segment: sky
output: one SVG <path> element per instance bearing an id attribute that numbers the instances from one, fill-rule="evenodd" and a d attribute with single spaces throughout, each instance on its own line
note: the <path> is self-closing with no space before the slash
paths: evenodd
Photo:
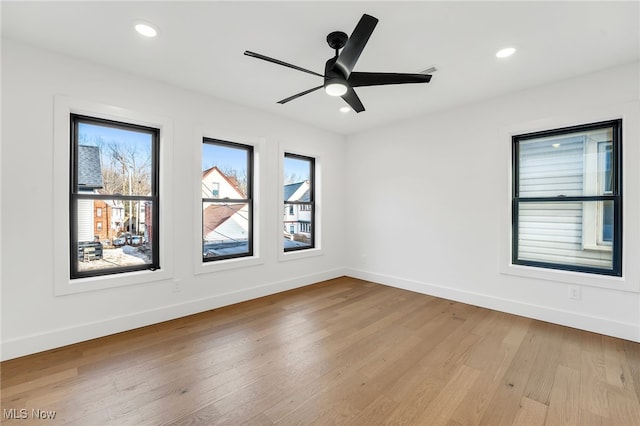
<path id="1" fill-rule="evenodd" d="M 203 171 L 215 166 L 224 171 L 229 169 L 238 171 L 240 175 L 246 175 L 246 151 L 227 146 L 203 143 L 202 152 L 202 169 Z M 284 172 L 285 178 L 294 174 L 298 178 L 296 181 L 309 179 L 309 162 L 291 158 L 284 158 Z"/>
<path id="2" fill-rule="evenodd" d="M 229 170 L 237 170 L 239 175 L 246 175 L 247 163 L 247 151 L 243 149 L 238 149 L 227 146 L 222 146 L 217 144 L 203 143 L 202 146 L 202 169 L 203 171 L 215 166 L 224 171 Z"/>
<path id="3" fill-rule="evenodd" d="M 285 178 L 295 175 L 298 179 L 293 179 L 297 182 L 304 180 L 308 180 L 310 173 L 310 162 L 308 161 L 298 159 L 289 157 L 285 157 L 284 162 L 284 174 Z M 293 181 L 288 183 L 294 183 Z"/>
<path id="4" fill-rule="evenodd" d="M 80 144 L 93 145 L 97 145 L 97 142 L 101 140 L 108 145 L 114 144 L 122 147 L 125 152 L 130 151 L 133 147 L 141 160 L 149 155 L 151 150 L 152 135 L 148 133 L 92 124 L 80 122 L 79 125 L 79 136 Z M 103 167 L 109 162 L 109 153 L 104 147 L 101 151 Z"/>
<path id="5" fill-rule="evenodd" d="M 79 130 L 81 137 L 82 142 L 93 146 L 95 141 L 102 140 L 109 144 L 115 144 L 130 148 L 135 146 L 138 151 L 144 152 L 149 149 L 151 142 L 151 136 L 147 133 L 138 132 L 111 127 L 84 123 L 79 123 Z M 202 147 L 202 171 L 217 165 L 221 170 L 236 170 L 239 176 L 246 175 L 247 155 L 245 150 L 227 146 L 204 143 Z M 284 174 L 286 178 L 295 174 L 297 181 L 309 179 L 309 162 L 302 160 L 286 157 L 284 161 Z M 103 152 L 103 165 L 110 159 L 104 157 L 109 153 Z"/>

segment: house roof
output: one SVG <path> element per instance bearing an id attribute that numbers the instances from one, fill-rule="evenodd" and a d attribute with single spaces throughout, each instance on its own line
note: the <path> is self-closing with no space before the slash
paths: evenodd
<path id="1" fill-rule="evenodd" d="M 77 179 L 78 187 L 85 189 L 98 189 L 103 187 L 102 170 L 100 152 L 100 148 L 96 146 L 78 145 L 78 175 Z"/>
<path id="2" fill-rule="evenodd" d="M 300 187 L 308 183 L 308 181 L 302 181 L 300 182 L 284 185 L 284 201 L 310 201 L 310 193 L 308 187 L 305 192 L 299 196 L 294 199 L 292 198 L 296 192 L 300 189 Z"/>
<path id="3" fill-rule="evenodd" d="M 202 172 L 202 179 L 204 180 L 207 176 L 215 171 L 217 171 L 232 187 L 242 198 L 246 196 L 240 187 L 238 180 L 234 177 L 229 176 L 222 172 L 217 166 L 214 166 L 208 169 L 207 169 Z"/>
<path id="4" fill-rule="evenodd" d="M 203 220 L 204 234 L 207 234 L 213 231 L 226 221 L 245 206 L 245 204 L 225 204 L 223 205 L 217 204 L 206 207 L 203 212 Z"/>

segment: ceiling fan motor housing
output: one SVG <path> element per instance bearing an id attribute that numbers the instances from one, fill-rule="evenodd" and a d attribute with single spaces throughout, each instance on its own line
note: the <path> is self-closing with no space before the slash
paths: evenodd
<path id="1" fill-rule="evenodd" d="M 333 49 L 338 50 L 344 47 L 348 39 L 348 35 L 345 33 L 340 31 L 336 31 L 329 34 L 326 39 L 329 46 Z"/>

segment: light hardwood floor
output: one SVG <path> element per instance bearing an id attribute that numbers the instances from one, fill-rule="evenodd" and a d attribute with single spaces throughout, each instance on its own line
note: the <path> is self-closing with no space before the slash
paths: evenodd
<path id="1" fill-rule="evenodd" d="M 502 313 L 345 277 L 188 317 L 1 363 L 3 420 L 8 424 L 128 425 L 251 424 L 255 425 L 332 424 L 374 425 L 379 424 L 436 425 L 640 425 L 640 344 Z M 32 409 L 57 412 L 54 420 L 35 421 Z M 20 416 L 26 408 L 27 420 L 5 420 L 12 413 Z"/>

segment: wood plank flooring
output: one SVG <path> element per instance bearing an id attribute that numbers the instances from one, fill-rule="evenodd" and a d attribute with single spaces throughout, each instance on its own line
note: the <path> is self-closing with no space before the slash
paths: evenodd
<path id="1" fill-rule="evenodd" d="M 344 277 L 311 286 L 127 332 L 1 363 L 2 421 L 7 424 L 121 425 L 279 425 L 336 424 L 363 425 L 389 424 L 458 426 L 463 425 L 640 425 L 640 344 Z M 35 419 L 54 410 L 55 419 Z"/>

